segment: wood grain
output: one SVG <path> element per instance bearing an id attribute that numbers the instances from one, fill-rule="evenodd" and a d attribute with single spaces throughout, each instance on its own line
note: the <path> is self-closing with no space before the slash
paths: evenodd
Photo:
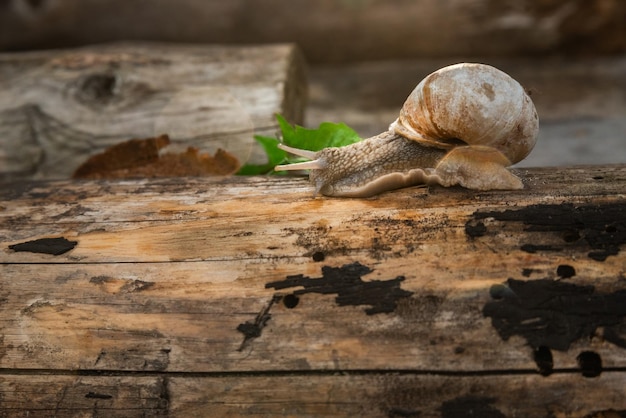
<path id="1" fill-rule="evenodd" d="M 129 139 L 168 134 L 173 143 L 167 150 L 184 150 L 190 145 L 212 154 L 219 148 L 230 150 L 243 164 L 250 158 L 264 160 L 264 154 L 253 139 L 254 134 L 274 135 L 277 125 L 273 114 L 280 113 L 293 122 L 301 122 L 306 98 L 303 61 L 294 45 L 272 45 L 256 47 L 240 47 L 137 43 L 93 46 L 77 49 L 0 54 L 0 179 L 66 178 L 91 155 L 111 146 Z"/>
<path id="2" fill-rule="evenodd" d="M 0 187 L 0 289 L 2 334 L 0 361 L 2 413 L 31 411 L 44 417 L 57 404 L 60 417 L 101 406 L 122 417 L 153 410 L 178 416 L 203 415 L 273 415 L 456 416 L 442 413 L 460 408 L 499 412 L 504 416 L 602 416 L 593 413 L 626 410 L 622 393 L 626 379 L 625 346 L 626 198 L 626 165 L 518 170 L 527 188 L 513 192 L 474 192 L 458 188 L 409 188 L 367 199 L 313 198 L 311 186 L 302 178 L 276 177 L 91 181 L 15 182 Z M 77 244 L 60 255 L 10 249 L 15 245 L 56 236 Z M 37 412 L 24 393 L 36 393 L 43 409 Z"/>

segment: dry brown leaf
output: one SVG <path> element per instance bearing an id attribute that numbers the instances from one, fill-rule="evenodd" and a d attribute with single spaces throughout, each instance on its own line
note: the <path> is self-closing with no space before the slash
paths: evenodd
<path id="1" fill-rule="evenodd" d="M 214 156 L 205 153 L 201 154 L 198 149 L 190 147 L 184 152 L 178 154 L 172 153 L 159 155 L 159 151 L 170 143 L 169 137 L 165 134 L 158 137 L 142 139 L 132 139 L 113 146 L 101 153 L 91 157 L 75 171 L 73 178 L 110 179 L 119 178 L 195 176 L 228 175 L 236 173 L 240 166 L 238 159 L 226 151 L 218 149 Z"/>

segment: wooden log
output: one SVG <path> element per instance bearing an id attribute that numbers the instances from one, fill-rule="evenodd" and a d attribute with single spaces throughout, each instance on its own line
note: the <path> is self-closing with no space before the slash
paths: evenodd
<path id="1" fill-rule="evenodd" d="M 181 416 L 215 413 L 220 415 L 457 416 L 462 410 L 497 416 L 601 416 L 626 410 L 623 388 L 626 383 L 626 287 L 623 280 L 626 269 L 626 165 L 615 166 L 517 170 L 527 188 L 513 192 L 474 192 L 458 188 L 409 188 L 367 199 L 313 198 L 309 184 L 300 178 L 161 179 L 106 182 L 83 181 L 16 182 L 0 187 L 0 322 L 3 328 L 0 346 L 0 414 L 68 415 L 104 407 L 111 416 L 132 416 L 155 411 Z"/>
<path id="2" fill-rule="evenodd" d="M 4 5 L 0 19 L 0 49 L 63 47 L 128 39 L 187 42 L 232 43 L 295 42 L 302 46 L 307 57 L 315 62 L 339 62 L 443 56 L 507 55 L 559 53 L 617 53 L 626 51 L 626 5 L 621 1 L 593 0 L 574 2 L 569 0 L 529 1 L 517 3 L 488 0 L 456 0 L 452 2 L 429 0 L 344 1 L 320 0 L 313 2 L 284 0 L 209 2 L 201 0 L 160 0 L 157 8 L 150 0 L 110 0 L 104 3 L 75 0 L 57 0 L 53 2 L 17 1 Z"/>
<path id="3" fill-rule="evenodd" d="M 264 155 L 253 139 L 255 133 L 273 136 L 277 128 L 274 113 L 280 113 L 292 121 L 301 123 L 306 95 L 303 61 L 294 45 L 283 45 L 249 47 L 202 46 L 140 43 L 101 45 L 72 50 L 0 54 L 0 179 L 25 178 L 66 178 L 91 155 L 115 144 L 134 138 L 144 138 L 167 133 L 180 150 L 191 146 L 213 153 L 220 147 L 236 155 L 242 163 L 250 159 L 262 160 Z"/>

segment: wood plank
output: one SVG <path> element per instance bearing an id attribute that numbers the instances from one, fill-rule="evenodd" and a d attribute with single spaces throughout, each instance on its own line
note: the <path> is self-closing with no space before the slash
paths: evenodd
<path id="1" fill-rule="evenodd" d="M 324 375 L 302 373 L 293 375 L 201 376 L 61 376 L 5 375 L 0 382 L 0 413 L 12 417 L 54 417 L 95 416 L 119 417 L 170 416 L 179 417 L 202 416 L 267 416 L 404 417 L 508 417 L 517 416 L 582 418 L 622 416 L 626 408 L 626 399 L 623 395 L 623 373 L 606 373 L 595 379 L 587 379 L 569 374 L 547 376 L 447 376 L 404 373 L 382 373 L 360 374 L 341 373 Z"/>
<path id="2" fill-rule="evenodd" d="M 3 336 L 0 366 L 9 369 L 231 372 L 278 370 L 323 370 L 514 371 L 580 370 L 579 354 L 588 351 L 600 357 L 603 369 L 623 369 L 623 299 L 626 165 L 605 167 L 519 170 L 528 188 L 514 192 L 473 192 L 457 188 L 410 188 L 367 199 L 313 198 L 310 186 L 301 178 L 162 179 L 107 182 L 52 182 L 7 184 L 1 189 L 0 260 Z M 14 250 L 15 245 L 52 237 L 75 241 L 76 246 L 59 255 Z M 524 282 L 547 303 L 545 313 L 525 304 Z M 537 355 L 552 356 L 552 365 L 545 369 Z M 540 321 L 527 329 L 524 318 Z M 510 317 L 503 307 L 516 306 Z"/>
<path id="3" fill-rule="evenodd" d="M 303 61 L 296 47 L 288 44 L 253 47 L 160 44 L 156 43 L 122 43 L 93 46 L 77 49 L 0 54 L 0 179 L 31 178 L 67 178 L 89 156 L 115 144 L 134 138 L 144 138 L 168 133 L 174 144 L 168 148 L 179 151 L 191 146 L 212 154 L 220 147 L 236 155 L 242 163 L 251 158 L 264 161 L 264 154 L 253 139 L 253 133 L 274 135 L 277 125 L 273 114 L 278 113 L 295 122 L 301 122 L 306 96 Z"/>

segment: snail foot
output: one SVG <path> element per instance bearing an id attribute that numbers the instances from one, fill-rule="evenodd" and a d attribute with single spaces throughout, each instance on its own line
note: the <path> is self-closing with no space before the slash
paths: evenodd
<path id="1" fill-rule="evenodd" d="M 438 183 L 446 187 L 454 185 L 459 185 L 469 189 L 478 190 L 489 190 L 493 189 L 506 190 L 522 189 L 524 187 L 521 180 L 506 168 L 511 164 L 504 154 L 494 148 L 486 146 L 461 146 L 453 149 L 438 163 L 434 171 L 438 178 Z"/>

